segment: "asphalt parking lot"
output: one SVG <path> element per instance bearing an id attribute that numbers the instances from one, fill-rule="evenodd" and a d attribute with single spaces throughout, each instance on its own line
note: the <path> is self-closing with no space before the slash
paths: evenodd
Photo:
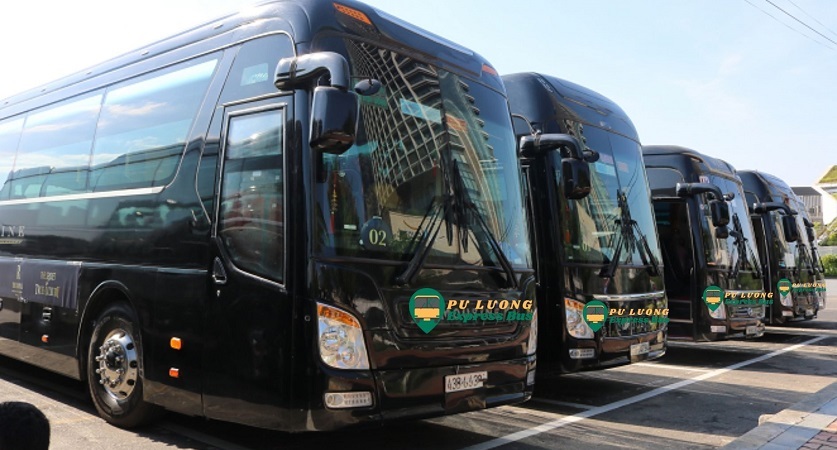
<path id="1" fill-rule="evenodd" d="M 666 356 L 659 360 L 600 371 L 572 374 L 539 381 L 534 399 L 528 403 L 436 419 L 399 423 L 380 428 L 316 434 L 293 435 L 171 414 L 155 426 L 137 431 L 127 431 L 112 427 L 97 416 L 82 384 L 5 358 L 0 358 L 0 400 L 24 400 L 39 406 L 52 422 L 52 449 L 174 448 L 189 449 L 265 449 L 326 448 L 356 449 L 383 448 L 483 449 L 500 448 L 654 448 L 709 449 L 723 446 L 757 426 L 761 415 L 775 414 L 837 381 L 837 281 L 829 280 L 829 307 L 814 320 L 779 328 L 769 327 L 763 339 L 706 343 L 671 343 Z"/>

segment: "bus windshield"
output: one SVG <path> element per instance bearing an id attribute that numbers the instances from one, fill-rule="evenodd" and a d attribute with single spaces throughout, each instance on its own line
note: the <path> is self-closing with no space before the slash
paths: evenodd
<path id="1" fill-rule="evenodd" d="M 729 201 L 731 221 L 729 225 L 730 235 L 725 239 L 719 239 L 715 237 L 715 228 L 712 224 L 708 199 L 704 198 L 705 203 L 701 205 L 704 234 L 703 238 L 706 261 L 709 266 L 735 268 L 742 270 L 760 272 L 755 240 L 750 222 L 744 194 L 740 184 L 722 177 L 712 175 L 708 177 L 711 183 L 719 187 L 724 194 L 732 193 L 735 197 Z M 739 239 L 743 239 L 742 243 Z"/>
<path id="2" fill-rule="evenodd" d="M 564 223 L 568 224 L 568 232 L 563 236 L 565 254 L 568 262 L 592 263 L 610 263 L 617 254 L 620 264 L 640 265 L 644 261 L 660 261 L 661 257 L 647 183 L 639 145 L 630 139 L 593 127 L 583 127 L 579 125 L 576 130 L 587 147 L 599 153 L 599 160 L 591 165 L 591 193 L 581 200 L 560 199 Z M 625 218 L 629 218 L 637 224 L 627 231 L 622 229 Z M 560 174 L 556 174 L 556 182 L 561 183 Z M 643 244 L 642 240 L 647 241 L 647 247 Z M 620 235 L 630 237 L 620 239 Z"/>
<path id="3" fill-rule="evenodd" d="M 423 233 L 432 233 L 426 263 L 498 266 L 503 256 L 514 266 L 531 267 L 521 194 L 513 135 L 506 99 L 499 93 L 472 80 L 376 45 L 344 39 L 354 80 L 376 79 L 383 85 L 377 93 L 360 97 L 361 121 L 355 145 L 342 155 L 322 154 L 315 191 L 315 245 L 317 253 L 326 256 L 342 256 L 404 261 L 412 258 Z"/>

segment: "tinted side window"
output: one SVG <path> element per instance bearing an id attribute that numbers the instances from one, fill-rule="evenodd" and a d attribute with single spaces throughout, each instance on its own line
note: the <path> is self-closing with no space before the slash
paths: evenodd
<path id="1" fill-rule="evenodd" d="M 285 57 L 293 56 L 293 46 L 289 37 L 285 35 L 273 35 L 247 42 L 241 47 L 227 80 L 221 98 L 222 103 L 278 92 L 273 83 L 274 71 L 279 60 Z"/>
<path id="2" fill-rule="evenodd" d="M 102 100 L 102 92 L 77 98 L 28 113 L 20 141 L 11 182 L 11 198 L 29 198 L 45 196 L 72 194 L 87 191 L 89 160 L 96 123 Z"/>
<path id="3" fill-rule="evenodd" d="M 217 63 L 217 55 L 200 58 L 170 67 L 115 85 L 108 90 L 96 134 L 91 167 L 91 184 L 93 192 L 167 185 L 175 173 L 194 118 L 203 100 Z"/>
<path id="4" fill-rule="evenodd" d="M 229 123 L 225 148 L 220 204 L 219 233 L 234 263 L 243 269 L 276 281 L 283 281 L 284 255 L 284 197 L 282 149 L 283 141 L 283 110 L 273 110 L 232 117 Z"/>
<path id="5" fill-rule="evenodd" d="M 9 176 L 12 170 L 15 158 L 16 151 L 19 141 L 24 119 L 21 117 L 0 121 L 0 182 L 2 182 L 2 190 L 0 190 L 0 200 L 4 200 L 9 198 L 11 187 Z"/>
<path id="6" fill-rule="evenodd" d="M 652 196 L 657 197 L 676 197 L 675 190 L 677 183 L 683 183 L 684 179 L 681 173 L 675 169 L 665 168 L 646 168 L 647 176 Z"/>

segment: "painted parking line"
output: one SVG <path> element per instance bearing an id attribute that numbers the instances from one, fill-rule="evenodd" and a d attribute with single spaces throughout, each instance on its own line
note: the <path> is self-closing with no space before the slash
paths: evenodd
<path id="1" fill-rule="evenodd" d="M 663 369 L 670 370 L 675 370 L 695 372 L 709 372 L 715 369 L 702 367 L 686 366 L 681 366 L 661 363 L 643 362 L 637 362 L 639 363 L 634 363 L 627 366 L 626 367 L 638 366 L 643 367 L 650 367 Z"/>
<path id="2" fill-rule="evenodd" d="M 562 417 L 547 423 L 517 432 L 466 448 L 465 450 L 487 450 L 524 439 L 578 422 L 582 420 L 602 414 L 670 392 L 741 368 L 767 360 L 786 353 L 794 351 L 806 346 L 828 338 L 828 336 L 821 336 L 801 343 L 768 353 L 764 355 L 695 376 L 669 385 L 663 386 L 641 394 L 608 404 L 590 409 L 571 416 Z"/>
<path id="3" fill-rule="evenodd" d="M 543 404 L 562 407 L 569 407 L 575 409 L 587 410 L 595 408 L 595 405 L 592 405 L 577 403 L 546 399 L 538 398 L 532 398 L 528 403 Z"/>

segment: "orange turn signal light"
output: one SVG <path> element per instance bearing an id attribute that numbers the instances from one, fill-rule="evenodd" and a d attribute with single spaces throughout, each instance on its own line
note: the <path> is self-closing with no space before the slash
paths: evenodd
<path id="1" fill-rule="evenodd" d="M 170 340 L 170 347 L 175 350 L 181 350 L 182 348 L 182 342 L 180 338 L 176 337 L 172 337 Z"/>
<path id="2" fill-rule="evenodd" d="M 332 3 L 337 11 L 354 19 L 368 25 L 372 25 L 371 20 L 362 12 L 353 8 L 337 3 Z"/>
<path id="3" fill-rule="evenodd" d="M 172 378 L 179 378 L 179 369 L 177 368 L 170 368 L 169 371 L 169 376 Z"/>

